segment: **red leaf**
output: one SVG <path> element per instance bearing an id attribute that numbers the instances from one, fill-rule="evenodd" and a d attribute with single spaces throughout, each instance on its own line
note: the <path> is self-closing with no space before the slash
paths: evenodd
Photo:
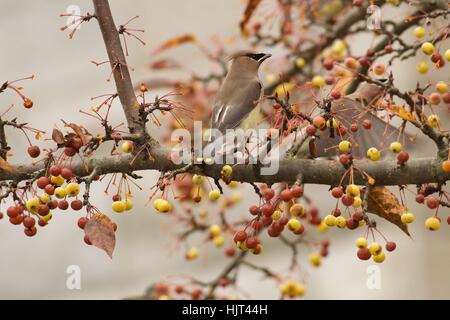
<path id="1" fill-rule="evenodd" d="M 113 226 L 111 221 L 106 215 L 102 214 L 96 214 L 95 216 L 88 220 L 84 228 L 85 234 L 93 245 L 105 251 L 111 259 L 114 250 L 116 241 Z"/>

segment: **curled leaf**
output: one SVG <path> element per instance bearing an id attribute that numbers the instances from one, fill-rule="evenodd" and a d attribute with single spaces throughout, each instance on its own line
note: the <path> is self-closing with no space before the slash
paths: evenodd
<path id="1" fill-rule="evenodd" d="M 399 117 L 404 120 L 415 123 L 417 123 L 417 120 L 414 114 L 413 113 L 406 110 L 405 107 L 401 106 L 394 105 L 391 105 L 386 107 L 386 109 L 391 113 Z"/>
<path id="2" fill-rule="evenodd" d="M 111 259 L 114 250 L 116 241 L 113 226 L 111 221 L 106 215 L 102 214 L 96 214 L 95 216 L 88 220 L 84 228 L 85 234 L 93 245 L 105 251 Z"/>
<path id="3" fill-rule="evenodd" d="M 59 130 L 55 128 L 54 128 L 52 133 L 52 137 L 53 141 L 55 141 L 58 145 L 62 145 L 65 142 L 63 133 Z"/>
<path id="4" fill-rule="evenodd" d="M 403 224 L 401 220 L 401 215 L 403 212 L 403 208 L 394 194 L 393 194 L 384 186 L 377 186 L 370 189 L 368 196 L 367 210 L 371 213 L 375 214 L 383 218 L 399 227 L 403 232 L 410 236 L 407 225 Z"/>
<path id="5" fill-rule="evenodd" d="M 154 55 L 166 50 L 185 43 L 192 42 L 196 42 L 196 37 L 193 35 L 189 34 L 185 34 L 174 38 L 172 38 L 167 41 L 160 46 L 155 49 L 150 55 Z"/>

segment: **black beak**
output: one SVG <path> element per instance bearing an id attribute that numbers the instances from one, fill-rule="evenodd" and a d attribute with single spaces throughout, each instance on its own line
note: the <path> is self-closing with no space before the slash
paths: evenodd
<path id="1" fill-rule="evenodd" d="M 272 56 L 272 54 L 263 54 L 262 56 L 258 61 L 259 65 L 260 64 L 264 61 Z"/>

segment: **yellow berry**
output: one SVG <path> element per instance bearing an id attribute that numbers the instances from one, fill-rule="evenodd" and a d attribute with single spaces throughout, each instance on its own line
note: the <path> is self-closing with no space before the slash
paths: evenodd
<path id="1" fill-rule="evenodd" d="M 374 242 L 369 246 L 369 250 L 371 254 L 375 256 L 376 255 L 380 254 L 382 250 L 382 248 L 380 244 L 376 242 Z"/>
<path id="2" fill-rule="evenodd" d="M 439 229 L 440 227 L 440 222 L 438 218 L 434 217 L 428 217 L 425 222 L 425 226 L 428 230 L 433 231 L 435 231 Z"/>
<path id="3" fill-rule="evenodd" d="M 450 49 L 448 49 L 446 50 L 444 55 L 447 61 L 450 61 Z"/>
<path id="4" fill-rule="evenodd" d="M 380 254 L 375 255 L 374 254 L 372 258 L 374 262 L 378 263 L 382 263 L 385 259 L 385 253 L 383 252 L 378 253 Z"/>
<path id="5" fill-rule="evenodd" d="M 240 242 L 242 241 L 238 241 L 236 244 L 236 247 L 243 251 L 247 251 L 248 249 L 246 245 L 246 242 L 244 241 Z"/>
<path id="6" fill-rule="evenodd" d="M 219 235 L 220 236 L 216 236 L 213 238 L 213 242 L 216 247 L 220 247 L 224 244 L 225 240 L 224 237 L 223 237 Z"/>
<path id="7" fill-rule="evenodd" d="M 284 82 L 280 84 L 276 86 L 276 87 L 274 90 L 274 94 L 278 95 L 279 98 L 284 98 L 288 92 L 292 91 L 295 87 L 297 85 L 293 82 Z"/>
<path id="8" fill-rule="evenodd" d="M 76 183 L 72 182 L 67 185 L 65 189 L 66 189 L 67 194 L 69 197 L 73 197 L 78 195 L 80 191 L 80 187 L 78 183 Z"/>
<path id="9" fill-rule="evenodd" d="M 370 160 L 375 161 L 379 160 L 381 156 L 381 152 L 376 148 L 372 147 L 373 148 L 369 148 L 367 152 L 367 156 Z"/>
<path id="10" fill-rule="evenodd" d="M 222 168 L 221 172 L 223 176 L 230 177 L 232 173 L 233 170 L 231 166 L 230 165 L 226 165 Z"/>
<path id="11" fill-rule="evenodd" d="M 346 140 L 344 140 L 339 143 L 338 147 L 341 152 L 347 152 L 351 149 L 351 145 L 352 146 L 350 142 Z"/>
<path id="12" fill-rule="evenodd" d="M 214 201 L 220 198 L 221 194 L 219 190 L 215 189 L 210 191 L 208 196 L 211 201 Z"/>
<path id="13" fill-rule="evenodd" d="M 214 224 L 210 226 L 209 230 L 210 234 L 214 237 L 219 236 L 221 233 L 221 229 L 219 225 L 218 224 Z"/>
<path id="14" fill-rule="evenodd" d="M 306 62 L 304 61 L 306 60 L 300 57 L 296 59 L 295 62 L 297 68 L 299 69 L 303 69 L 303 66 L 304 68 Z"/>
<path id="15" fill-rule="evenodd" d="M 426 32 L 425 33 L 425 29 L 421 26 L 419 26 L 415 28 L 414 33 L 417 38 L 419 38 L 419 39 L 424 37 Z"/>
<path id="16" fill-rule="evenodd" d="M 337 216 L 335 220 L 336 224 L 337 227 L 343 229 L 341 228 L 345 228 L 346 224 L 347 223 L 345 218 L 341 216 Z"/>
<path id="17" fill-rule="evenodd" d="M 51 176 L 51 182 L 57 186 L 61 186 L 65 181 L 65 179 L 60 175 L 58 176 Z"/>
<path id="18" fill-rule="evenodd" d="M 356 196 L 355 198 L 354 196 L 354 201 L 352 205 L 353 207 L 357 208 L 361 207 L 362 203 L 362 199 L 358 196 Z"/>
<path id="19" fill-rule="evenodd" d="M 291 218 L 288 222 L 288 227 L 291 231 L 295 231 L 299 229 L 301 226 L 301 222 L 298 220 L 294 218 Z"/>
<path id="20" fill-rule="evenodd" d="M 305 287 L 300 283 L 294 280 L 288 280 L 281 285 L 280 290 L 283 296 L 287 296 L 291 298 L 293 298 L 304 295 L 305 291 Z"/>
<path id="21" fill-rule="evenodd" d="M 324 86 L 325 84 L 325 79 L 321 76 L 317 75 L 313 77 L 312 81 L 312 85 L 315 87 L 320 88 Z"/>
<path id="22" fill-rule="evenodd" d="M 289 211 L 292 216 L 303 216 L 305 212 L 305 209 L 303 205 L 299 203 L 296 203 L 290 207 Z"/>
<path id="23" fill-rule="evenodd" d="M 332 120 L 333 128 L 336 129 L 338 128 L 340 123 L 339 122 L 337 119 L 333 118 Z M 327 120 L 326 122 L 326 126 L 329 128 L 331 124 L 330 121 L 331 120 Z"/>
<path id="24" fill-rule="evenodd" d="M 390 150 L 395 153 L 400 153 L 398 152 L 402 151 L 402 145 L 401 143 L 396 141 L 397 142 L 392 142 L 389 147 Z"/>
<path id="25" fill-rule="evenodd" d="M 125 204 L 125 210 L 127 211 L 132 209 L 133 207 L 133 203 L 131 199 L 129 198 L 125 198 L 127 199 L 123 200 Z"/>
<path id="26" fill-rule="evenodd" d="M 170 210 L 172 206 L 167 200 L 160 198 L 159 198 L 154 201 L 154 207 L 158 212 L 162 212 L 164 213 L 170 211 Z"/>
<path id="27" fill-rule="evenodd" d="M 240 201 L 242 197 L 240 193 L 236 192 L 233 192 L 230 198 L 233 203 L 236 203 Z"/>
<path id="28" fill-rule="evenodd" d="M 266 78 L 266 82 L 270 84 L 271 84 L 277 81 L 278 79 L 277 75 L 272 73 L 268 73 L 270 74 L 267 74 L 265 78 Z"/>
<path id="29" fill-rule="evenodd" d="M 357 239 L 355 243 L 358 248 L 363 248 L 367 247 L 368 243 L 366 238 L 361 237 Z"/>
<path id="30" fill-rule="evenodd" d="M 340 40 L 336 40 L 333 44 L 332 49 L 333 52 L 338 55 L 343 55 L 346 49 L 346 45 L 344 41 Z"/>
<path id="31" fill-rule="evenodd" d="M 51 200 L 51 196 L 45 193 L 43 193 L 40 197 L 41 202 L 45 204 L 46 203 L 47 203 Z"/>
<path id="32" fill-rule="evenodd" d="M 56 197 L 61 199 L 66 197 L 67 196 L 67 192 L 65 188 L 61 187 L 57 187 L 54 192 L 54 194 Z"/>
<path id="33" fill-rule="evenodd" d="M 112 209 L 113 211 L 118 213 L 122 212 L 126 210 L 126 205 L 124 201 L 114 201 L 112 204 Z"/>
<path id="34" fill-rule="evenodd" d="M 237 187 L 239 183 L 236 181 L 230 181 L 227 186 L 230 188 L 235 188 Z"/>
<path id="35" fill-rule="evenodd" d="M 321 258 L 320 254 L 316 253 L 311 253 L 309 256 L 309 261 L 312 265 L 316 267 L 320 266 L 321 262 Z"/>
<path id="36" fill-rule="evenodd" d="M 332 227 L 336 225 L 336 217 L 333 215 L 329 215 L 325 216 L 324 220 L 323 220 L 326 225 L 330 227 Z"/>
<path id="37" fill-rule="evenodd" d="M 423 53 L 427 54 L 425 55 L 430 55 L 434 53 L 435 49 L 434 45 L 430 42 L 424 42 L 421 47 Z"/>
<path id="38" fill-rule="evenodd" d="M 386 0 L 386 3 L 396 6 L 399 4 L 400 0 Z"/>
<path id="39" fill-rule="evenodd" d="M 26 201 L 26 209 L 30 212 L 37 212 L 39 210 L 40 204 L 39 199 L 36 197 L 34 197 Z"/>
<path id="40" fill-rule="evenodd" d="M 440 81 L 436 83 L 436 89 L 440 94 L 444 94 L 447 93 L 448 89 L 448 85 L 447 83 L 443 81 Z"/>
<path id="41" fill-rule="evenodd" d="M 166 295 L 162 295 L 158 297 L 158 300 L 171 300 L 170 296 Z"/>
<path id="42" fill-rule="evenodd" d="M 433 114 L 429 116 L 427 120 L 427 123 L 430 127 L 435 128 L 439 126 L 440 124 L 440 119 L 438 115 L 434 114 Z"/>
<path id="43" fill-rule="evenodd" d="M 450 172 L 450 160 L 445 160 L 447 161 L 442 162 L 442 170 L 445 172 Z"/>
<path id="44" fill-rule="evenodd" d="M 279 220 L 282 216 L 282 212 L 279 210 L 277 210 L 273 212 L 272 216 L 271 216 L 274 221 Z"/>
<path id="45" fill-rule="evenodd" d="M 133 142 L 129 141 L 126 141 L 122 143 L 121 148 L 122 152 L 127 153 L 131 153 L 133 151 L 134 147 L 134 146 Z"/>
<path id="46" fill-rule="evenodd" d="M 408 224 L 414 222 L 415 218 L 414 214 L 413 214 L 409 212 L 405 213 L 404 212 L 401 216 L 401 220 L 403 224 Z"/>
<path id="47" fill-rule="evenodd" d="M 192 247 L 187 251 L 186 255 L 186 259 L 189 260 L 194 260 L 198 258 L 200 253 L 198 249 L 196 247 Z"/>
<path id="48" fill-rule="evenodd" d="M 346 195 L 350 196 L 355 197 L 360 195 L 360 190 L 358 186 L 354 184 L 349 184 L 346 188 Z"/>
<path id="49" fill-rule="evenodd" d="M 52 218 L 52 214 L 50 211 L 48 214 L 40 218 L 44 221 L 47 222 L 51 220 Z"/>
<path id="50" fill-rule="evenodd" d="M 426 62 L 422 61 L 416 66 L 416 69 L 419 73 L 424 74 L 426 74 L 429 70 L 429 68 Z"/>
<path id="51" fill-rule="evenodd" d="M 195 174 L 192 179 L 192 180 L 195 185 L 199 185 L 202 184 L 203 180 L 203 176 Z"/>
<path id="52" fill-rule="evenodd" d="M 317 231 L 321 233 L 324 233 L 329 230 L 327 229 L 330 228 L 322 221 L 317 228 Z"/>

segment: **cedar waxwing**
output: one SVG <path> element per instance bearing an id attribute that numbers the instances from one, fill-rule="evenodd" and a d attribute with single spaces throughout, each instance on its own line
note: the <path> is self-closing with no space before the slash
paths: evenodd
<path id="1" fill-rule="evenodd" d="M 211 126 L 212 129 L 217 129 L 224 134 L 227 129 L 235 129 L 245 119 L 258 103 L 262 92 L 262 85 L 258 76 L 258 70 L 263 61 L 271 57 L 271 54 L 257 53 L 250 51 L 240 51 L 229 57 L 232 62 L 229 70 L 217 94 L 212 115 Z"/>

